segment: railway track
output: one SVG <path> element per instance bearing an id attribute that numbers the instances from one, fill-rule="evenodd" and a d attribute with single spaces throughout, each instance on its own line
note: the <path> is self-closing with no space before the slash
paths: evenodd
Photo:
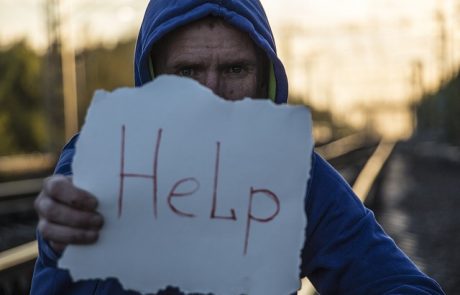
<path id="1" fill-rule="evenodd" d="M 38 254 L 36 241 L 34 241 L 36 218 L 33 208 L 33 201 L 41 188 L 43 177 L 24 180 L 0 183 L 0 219 L 5 226 L 0 227 L 0 235 L 5 242 L 0 246 L 0 267 L 0 294 L 8 295 L 27 294 L 29 291 L 34 262 Z M 378 146 L 378 141 L 363 134 L 359 133 L 338 140 L 316 148 L 317 152 L 329 161 L 344 177 L 351 184 L 360 182 L 360 198 L 364 200 L 384 162 L 391 152 L 392 144 L 381 142 Z M 302 282 L 303 288 L 298 293 L 299 295 L 314 294 L 314 290 L 305 278 Z M 15 236 L 18 227 L 28 233 L 19 237 Z M 18 224 L 17 219 L 22 219 Z"/>
<path id="2" fill-rule="evenodd" d="M 34 261 L 37 255 L 37 249 L 34 242 L 29 242 L 35 240 L 35 230 L 37 218 L 33 208 L 33 201 L 41 187 L 42 181 L 41 177 L 32 179 L 3 183 L 0 184 L 0 272 L 0 294 L 28 294 Z"/>
<path id="3" fill-rule="evenodd" d="M 5 295 L 14 294 L 28 294 L 34 261 L 37 255 L 37 249 L 34 243 L 37 218 L 33 208 L 33 202 L 42 185 L 44 175 L 50 175 L 56 161 L 56 156 L 52 154 L 31 154 L 15 156 L 0 156 L 0 294 Z"/>

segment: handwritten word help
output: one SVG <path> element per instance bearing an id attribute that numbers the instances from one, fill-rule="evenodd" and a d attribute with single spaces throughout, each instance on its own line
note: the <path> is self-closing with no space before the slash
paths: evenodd
<path id="1" fill-rule="evenodd" d="M 266 223 L 272 221 L 278 214 L 280 210 L 280 201 L 276 194 L 265 188 L 258 188 L 250 187 L 248 190 L 248 205 L 246 217 L 246 226 L 244 238 L 244 247 L 243 254 L 247 255 L 250 232 L 251 223 L 255 221 L 262 223 Z M 158 217 L 158 190 L 160 171 L 158 171 L 158 163 L 160 160 L 161 141 L 165 131 L 162 128 L 158 129 L 155 147 L 154 146 L 153 169 L 152 174 L 142 174 L 125 171 L 125 166 L 126 126 L 122 124 L 121 131 L 121 143 L 120 180 L 118 202 L 118 217 L 121 218 L 123 210 L 124 194 L 125 181 L 130 178 L 143 178 L 151 181 L 153 188 L 152 192 L 153 210 L 153 215 L 156 220 Z M 196 217 L 195 213 L 179 208 L 174 203 L 174 198 L 190 197 L 200 191 L 200 182 L 196 177 L 179 178 L 170 189 L 165 199 L 170 210 L 180 217 L 191 218 Z M 216 146 L 212 196 L 210 198 L 212 204 L 209 219 L 222 219 L 236 222 L 237 218 L 235 211 L 232 207 L 229 215 L 218 215 L 217 211 L 218 205 L 218 186 L 219 178 L 221 142 L 217 141 Z M 275 210 L 270 216 L 255 216 L 253 212 L 253 200 L 256 196 L 269 198 L 274 204 Z M 183 187 L 188 188 L 184 190 Z"/>

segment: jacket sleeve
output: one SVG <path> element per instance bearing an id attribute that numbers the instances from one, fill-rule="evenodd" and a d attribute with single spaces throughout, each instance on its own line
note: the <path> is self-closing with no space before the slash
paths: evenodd
<path id="1" fill-rule="evenodd" d="M 420 271 L 386 234 L 375 219 L 373 213 L 363 205 L 343 178 L 325 161 L 319 155 L 313 154 L 312 169 L 306 204 L 306 210 L 308 221 L 305 246 L 302 253 L 302 277 L 307 276 L 320 294 L 444 294 L 439 285 Z"/>

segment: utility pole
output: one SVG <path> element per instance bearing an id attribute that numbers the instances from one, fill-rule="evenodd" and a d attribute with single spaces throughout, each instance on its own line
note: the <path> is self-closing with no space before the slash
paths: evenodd
<path id="1" fill-rule="evenodd" d="M 456 56 L 456 31 L 455 33 L 456 19 L 456 0 L 447 0 L 447 7 L 444 7 L 445 14 L 447 15 L 446 19 L 447 25 L 446 24 L 447 29 L 448 53 L 448 80 L 453 79 L 455 75 L 457 67 Z"/>
<path id="2" fill-rule="evenodd" d="M 304 65 L 305 85 L 305 95 L 303 99 L 305 105 L 309 106 L 310 103 L 313 96 L 314 79 L 314 75 L 315 55 L 317 54 L 311 54 L 307 56 L 306 55 L 303 65 Z"/>
<path id="3" fill-rule="evenodd" d="M 437 52 L 437 57 L 438 69 L 440 80 L 440 84 L 442 85 L 445 83 L 448 76 L 448 37 L 446 25 L 446 19 L 444 7 L 444 0 L 438 0 L 438 7 L 435 13 L 435 18 L 437 25 L 437 45 L 438 43 Z"/>
<path id="4" fill-rule="evenodd" d="M 435 14 L 437 23 L 438 31 L 438 46 L 437 55 L 439 71 L 440 83 L 439 88 L 441 88 L 445 85 L 449 78 L 448 69 L 448 60 L 447 56 L 448 52 L 448 36 L 446 26 L 446 21 L 444 5 L 446 0 L 438 0 L 438 6 L 437 10 Z M 440 124 L 444 125 L 446 118 L 445 114 L 447 110 L 446 109 L 446 96 L 441 95 L 439 98 L 440 107 L 438 113 L 439 111 L 439 116 L 443 122 Z"/>
<path id="5" fill-rule="evenodd" d="M 64 106 L 65 130 L 65 137 L 68 141 L 78 130 L 78 114 L 77 91 L 75 55 L 75 50 L 73 42 L 72 13 L 71 1 L 61 0 L 60 7 L 61 28 L 62 42 L 61 58 L 62 62 L 62 78 L 63 84 Z"/>
<path id="6" fill-rule="evenodd" d="M 412 131 L 415 131 L 417 126 L 417 107 L 418 103 L 422 98 L 425 93 L 424 79 L 423 75 L 424 71 L 424 66 L 421 60 L 418 59 L 411 62 L 411 77 L 410 81 L 412 90 L 412 98 L 410 102 L 409 108 L 411 112 L 412 120 Z"/>
<path id="7" fill-rule="evenodd" d="M 284 62 L 283 63 L 285 67 L 287 72 L 291 73 L 291 74 L 296 72 L 296 68 L 301 67 L 307 82 L 305 86 L 307 88 L 303 91 L 296 93 L 296 96 L 300 94 L 300 97 L 291 97 L 291 99 L 296 99 L 297 101 L 292 101 L 295 103 L 302 102 L 303 104 L 307 104 L 311 98 L 312 91 L 314 90 L 308 86 L 312 86 L 311 79 L 312 71 L 310 66 L 314 63 L 308 56 L 305 61 L 296 61 L 293 50 L 295 45 L 295 41 L 300 37 L 304 37 L 307 33 L 305 29 L 301 25 L 295 24 L 291 22 L 287 22 L 282 24 L 279 36 L 279 40 L 278 44 L 282 46 L 277 50 L 281 49 L 281 55 L 283 56 Z M 307 93 L 304 95 L 299 93 Z M 300 98 L 300 101 L 297 100 Z"/>
<path id="8" fill-rule="evenodd" d="M 61 60 L 60 56 L 61 48 L 61 38 L 60 27 L 59 6 L 57 0 L 46 0 L 44 3 L 44 7 L 46 18 L 46 24 L 48 44 L 46 56 L 46 70 L 44 73 L 45 97 L 45 105 L 47 121 L 48 138 L 47 151 L 54 153 L 58 151 L 62 145 L 62 112 L 62 91 L 61 68 Z"/>
<path id="9" fill-rule="evenodd" d="M 46 91 L 48 116 L 49 144 L 49 151 L 56 152 L 62 145 L 62 136 L 67 142 L 78 130 L 77 88 L 76 77 L 75 54 L 73 43 L 72 23 L 70 1 L 56 0 L 46 0 L 45 6 L 48 40 L 47 63 L 47 70 L 45 74 Z M 64 121 L 64 130 L 62 130 L 62 121 Z"/>
<path id="10" fill-rule="evenodd" d="M 460 47 L 460 0 L 456 0 L 454 9 L 454 20 L 452 32 L 453 32 L 453 51 L 454 55 L 453 58 L 455 69 L 455 73 L 453 74 L 460 74 L 460 53 L 459 55 Z"/>

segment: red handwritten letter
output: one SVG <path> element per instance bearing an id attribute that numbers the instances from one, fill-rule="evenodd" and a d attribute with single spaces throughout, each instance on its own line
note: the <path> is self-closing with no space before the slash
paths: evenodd
<path id="1" fill-rule="evenodd" d="M 246 255 L 248 246 L 249 237 L 251 221 L 254 220 L 263 223 L 269 222 L 275 218 L 278 214 L 280 210 L 280 203 L 278 197 L 274 193 L 269 190 L 265 189 L 254 189 L 252 186 L 250 189 L 250 193 L 248 210 L 248 214 L 246 228 L 246 232 L 244 246 L 244 255 Z M 276 207 L 275 212 L 271 215 L 265 218 L 259 217 L 254 216 L 252 212 L 252 207 L 253 197 L 257 194 L 263 194 L 270 198 L 275 203 Z"/>
<path id="2" fill-rule="evenodd" d="M 178 215 L 180 216 L 187 217 L 195 217 L 195 215 L 190 213 L 188 213 L 181 211 L 175 207 L 172 203 L 172 198 L 175 197 L 183 197 L 194 194 L 199 188 L 200 186 L 199 182 L 194 178 L 191 177 L 189 178 L 182 179 L 175 183 L 173 187 L 172 187 L 167 199 L 168 200 L 168 204 L 172 211 Z M 176 189 L 181 185 L 188 182 L 192 183 L 194 184 L 194 188 L 190 191 L 186 192 L 176 192 Z"/>
<path id="3" fill-rule="evenodd" d="M 220 142 L 216 142 L 216 158 L 215 162 L 214 181 L 213 186 L 212 207 L 210 219 L 218 219 L 237 220 L 236 217 L 235 210 L 230 208 L 231 216 L 217 216 L 216 214 L 217 202 L 217 192 L 218 184 L 220 157 Z"/>
<path id="4" fill-rule="evenodd" d="M 118 218 L 120 218 L 122 214 L 123 199 L 124 189 L 124 182 L 126 177 L 140 178 L 144 178 L 151 179 L 153 184 L 153 213 L 156 220 L 157 216 L 157 198 L 158 184 L 157 173 L 159 150 L 161 142 L 162 131 L 161 127 L 158 131 L 156 144 L 154 152 L 153 163 L 153 175 L 146 174 L 126 173 L 125 170 L 125 141 L 126 129 L 125 125 L 122 125 L 121 134 L 121 150 L 120 177 L 120 181 L 118 203 Z"/>

